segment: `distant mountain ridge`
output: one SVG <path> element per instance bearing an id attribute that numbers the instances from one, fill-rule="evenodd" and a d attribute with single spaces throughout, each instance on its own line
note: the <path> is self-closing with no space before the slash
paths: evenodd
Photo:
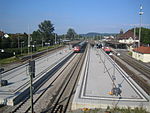
<path id="1" fill-rule="evenodd" d="M 87 37 L 100 36 L 105 36 L 116 35 L 118 33 L 98 33 L 94 32 L 90 32 L 86 34 L 81 34 L 79 35 Z"/>

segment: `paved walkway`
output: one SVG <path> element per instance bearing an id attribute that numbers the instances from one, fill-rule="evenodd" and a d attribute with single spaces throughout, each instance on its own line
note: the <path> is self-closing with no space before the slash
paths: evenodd
<path id="1" fill-rule="evenodd" d="M 149 97 L 130 77 L 130 76 L 125 73 L 115 62 L 114 64 L 114 60 L 109 57 L 103 50 L 94 48 L 90 48 L 88 53 L 86 61 L 84 65 L 85 66 L 85 70 L 81 72 L 81 77 L 79 81 L 77 89 L 72 106 L 72 109 L 78 109 L 86 107 L 91 108 L 107 108 L 107 106 L 114 107 L 116 106 L 121 107 L 128 107 L 128 106 L 132 107 L 145 106 L 145 108 L 148 108 L 150 104 L 148 101 Z M 111 92 L 113 87 L 114 87 L 121 90 L 121 94 L 117 95 L 110 95 L 110 91 Z"/>

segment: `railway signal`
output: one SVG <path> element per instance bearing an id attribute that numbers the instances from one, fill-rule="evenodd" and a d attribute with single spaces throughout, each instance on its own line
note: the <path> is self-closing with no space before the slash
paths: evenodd
<path id="1" fill-rule="evenodd" d="M 33 79 L 35 76 L 35 61 L 33 60 L 31 61 L 29 61 L 29 69 L 30 77 L 31 75 Z"/>

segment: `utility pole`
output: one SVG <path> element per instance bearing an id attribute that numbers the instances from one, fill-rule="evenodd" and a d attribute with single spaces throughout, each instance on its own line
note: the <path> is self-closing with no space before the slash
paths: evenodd
<path id="1" fill-rule="evenodd" d="M 142 20 L 142 16 L 144 12 L 141 10 L 143 9 L 141 4 L 140 8 L 140 12 L 139 13 L 140 17 L 140 21 L 139 32 L 139 40 L 138 47 L 140 47 L 141 34 L 141 28 Z"/>
<path id="2" fill-rule="evenodd" d="M 56 33 L 54 33 L 55 35 L 55 45 L 56 43 Z"/>
<path id="3" fill-rule="evenodd" d="M 135 49 L 136 44 L 135 46 L 135 44 L 136 32 L 136 28 L 134 26 L 134 45 L 133 45 Z"/>
<path id="4" fill-rule="evenodd" d="M 43 47 L 43 35 L 42 37 L 42 49 Z"/>
<path id="5" fill-rule="evenodd" d="M 30 82 L 30 94 L 31 108 L 31 113 L 34 113 L 33 102 L 33 79 L 35 76 L 35 61 L 31 59 L 29 62 L 29 68 Z"/>
<path id="6" fill-rule="evenodd" d="M 29 28 L 29 24 L 28 27 L 28 55 L 30 51 L 30 39 Z"/>
<path id="7" fill-rule="evenodd" d="M 19 38 L 18 36 L 18 49 L 20 47 L 20 43 Z"/>

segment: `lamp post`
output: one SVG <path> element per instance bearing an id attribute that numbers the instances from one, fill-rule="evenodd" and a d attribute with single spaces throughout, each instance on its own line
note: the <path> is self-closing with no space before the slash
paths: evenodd
<path id="1" fill-rule="evenodd" d="M 31 45 L 31 60 L 29 60 L 29 68 L 30 82 L 30 99 L 31 109 L 31 113 L 34 113 L 34 109 L 33 96 L 33 89 L 34 91 L 33 84 L 33 79 L 35 76 L 35 62 L 36 61 L 32 60 L 32 52 L 34 51 L 32 51 L 35 46 L 33 45 Z"/>
<path id="2" fill-rule="evenodd" d="M 54 33 L 55 35 L 55 45 L 57 42 L 56 43 L 57 40 L 56 33 Z"/>
<path id="3" fill-rule="evenodd" d="M 140 12 L 139 13 L 140 17 L 140 21 L 139 32 L 139 40 L 138 47 L 140 47 L 141 34 L 141 28 L 142 20 L 142 16 L 144 12 L 141 10 L 143 9 L 141 4 L 140 8 Z"/>
<path id="4" fill-rule="evenodd" d="M 30 41 L 31 41 L 30 37 L 29 28 L 29 24 L 28 27 L 28 54 L 29 56 L 30 48 Z"/>
<path id="5" fill-rule="evenodd" d="M 41 45 L 42 43 L 42 49 L 44 45 L 43 44 L 44 42 L 42 34 L 39 29 L 38 31 L 39 33 L 42 37 L 41 41 L 42 41 Z"/>
<path id="6" fill-rule="evenodd" d="M 2 80 L 1 72 L 4 71 L 4 70 L 5 69 L 0 67 L 0 84 Z M 0 49 L 0 52 L 3 53 L 5 51 L 2 49 Z"/>
<path id="7" fill-rule="evenodd" d="M 19 40 L 20 40 L 18 36 L 18 48 L 20 47 L 20 41 Z"/>
<path id="8" fill-rule="evenodd" d="M 22 50 L 24 42 L 25 41 L 21 42 L 21 56 L 22 54 Z"/>

